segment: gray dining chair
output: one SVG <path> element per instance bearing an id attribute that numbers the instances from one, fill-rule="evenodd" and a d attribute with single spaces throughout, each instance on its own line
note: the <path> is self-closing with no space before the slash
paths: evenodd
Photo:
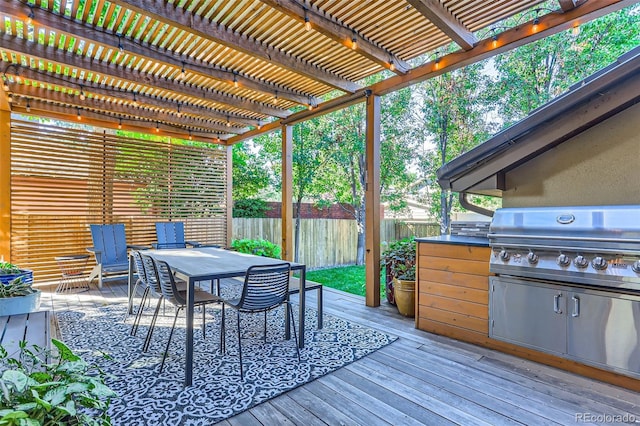
<path id="1" fill-rule="evenodd" d="M 179 312 L 187 306 L 186 294 L 186 290 L 180 290 L 177 285 L 175 278 L 168 263 L 164 261 L 154 259 L 150 257 L 145 256 L 151 259 L 161 291 L 163 298 L 172 304 L 176 307 L 176 311 L 170 333 L 163 356 L 160 368 L 160 372 L 162 372 L 174 330 Z M 203 320 L 202 329 L 203 337 L 205 337 L 206 325 L 206 305 L 217 303 L 222 304 L 222 298 L 205 291 L 195 288 L 194 299 L 194 307 L 201 307 L 203 312 Z M 156 318 L 157 314 L 158 306 L 156 309 Z"/>
<path id="2" fill-rule="evenodd" d="M 132 251 L 131 254 L 133 258 L 137 274 L 137 279 L 130 296 L 131 300 L 136 294 L 139 287 L 143 288 L 142 298 L 138 309 L 135 313 L 135 319 L 130 334 L 134 336 L 136 335 L 144 305 L 146 303 L 150 289 L 141 255 L 139 251 Z M 128 309 L 125 318 L 125 322 L 129 314 L 129 310 Z"/>
<path id="3" fill-rule="evenodd" d="M 242 357 L 241 326 L 240 313 L 255 313 L 264 312 L 264 339 L 266 343 L 267 312 L 285 304 L 286 321 L 291 321 L 293 327 L 295 344 L 298 360 L 300 362 L 300 355 L 294 317 L 289 300 L 289 284 L 291 269 L 289 262 L 270 265 L 258 265 L 250 267 L 246 273 L 242 292 L 239 298 L 225 299 L 223 304 L 221 340 L 222 350 L 226 353 L 225 336 L 226 332 L 225 319 L 225 305 L 237 310 L 238 336 L 238 348 L 241 380 L 244 380 Z"/>

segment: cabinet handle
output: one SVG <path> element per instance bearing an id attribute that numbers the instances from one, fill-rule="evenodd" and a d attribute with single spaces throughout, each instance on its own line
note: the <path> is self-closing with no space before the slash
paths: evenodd
<path id="1" fill-rule="evenodd" d="M 572 298 L 574 302 L 574 307 L 572 315 L 572 317 L 579 317 L 580 315 L 580 298 L 576 296 L 573 296 Z"/>
<path id="2" fill-rule="evenodd" d="M 558 293 L 558 294 L 554 296 L 554 306 L 553 308 L 555 313 L 560 314 L 562 314 L 562 311 L 560 307 L 560 298 L 562 297 L 562 293 Z"/>

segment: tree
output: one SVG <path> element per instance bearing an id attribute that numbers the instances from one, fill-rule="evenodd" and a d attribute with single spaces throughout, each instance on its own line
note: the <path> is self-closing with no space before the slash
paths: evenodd
<path id="1" fill-rule="evenodd" d="M 415 87 L 417 107 L 416 112 L 418 120 L 424 124 L 417 132 L 417 136 L 427 145 L 421 156 L 421 171 L 427 182 L 431 183 L 431 189 L 436 187 L 436 172 L 442 165 L 475 146 L 487 137 L 489 128 L 486 116 L 493 106 L 483 86 L 482 64 L 475 64 L 428 80 Z M 442 235 L 450 232 L 450 218 L 455 194 L 438 188 L 429 190 L 430 204 L 436 209 L 436 214 L 440 221 Z"/>
<path id="2" fill-rule="evenodd" d="M 495 57 L 495 65 L 498 75 L 497 83 L 492 87 L 493 94 L 500 103 L 500 110 L 505 126 L 515 123 L 537 108 L 568 90 L 570 86 L 592 74 L 615 61 L 619 56 L 640 44 L 640 26 L 638 20 L 640 6 L 636 5 L 579 26 L 579 31 L 568 30 L 523 46 Z"/>
<path id="3" fill-rule="evenodd" d="M 253 148 L 252 144 L 246 143 L 234 145 L 232 149 L 233 158 L 232 177 L 233 181 L 232 196 L 234 200 L 247 199 L 255 197 L 272 183 L 268 168 L 266 163 L 262 161 L 254 161 L 259 159 L 258 150 Z"/>

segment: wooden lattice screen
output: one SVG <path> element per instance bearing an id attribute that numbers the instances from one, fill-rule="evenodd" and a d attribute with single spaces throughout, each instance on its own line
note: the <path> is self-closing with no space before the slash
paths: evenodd
<path id="1" fill-rule="evenodd" d="M 155 241 L 155 222 L 173 220 L 185 221 L 186 239 L 205 243 L 226 245 L 226 184 L 226 150 L 213 147 L 188 146 L 183 140 L 160 142 L 123 137 L 112 131 L 79 129 L 20 120 L 13 118 L 11 134 L 11 237 L 12 261 L 21 267 L 34 269 L 37 285 L 60 276 L 54 256 L 87 253 L 86 248 L 92 246 L 88 224 L 125 223 L 128 244 L 150 244 Z M 89 266 L 95 264 L 91 257 Z"/>

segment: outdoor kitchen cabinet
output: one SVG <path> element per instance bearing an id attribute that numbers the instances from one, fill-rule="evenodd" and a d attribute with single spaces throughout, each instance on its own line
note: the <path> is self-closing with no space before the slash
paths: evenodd
<path id="1" fill-rule="evenodd" d="M 581 287 L 577 287 L 502 277 L 490 277 L 490 337 L 497 339 L 617 372 L 634 377 L 640 378 L 640 296 Z"/>

